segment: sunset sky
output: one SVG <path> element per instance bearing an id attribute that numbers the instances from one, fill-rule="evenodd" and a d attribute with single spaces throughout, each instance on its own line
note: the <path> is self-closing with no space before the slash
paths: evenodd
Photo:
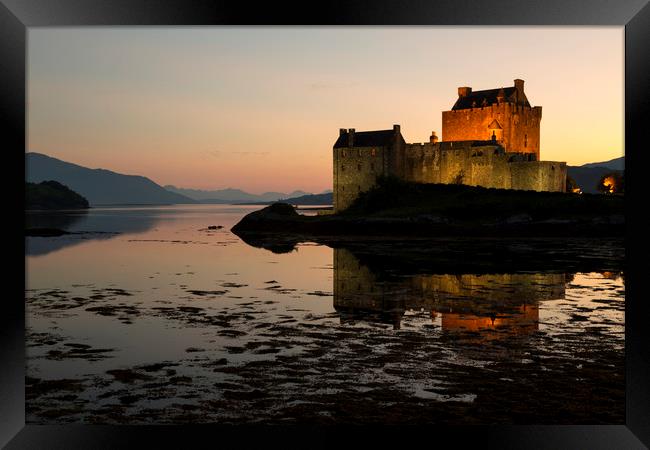
<path id="1" fill-rule="evenodd" d="M 304 190 L 317 193 L 332 187 L 332 148 L 341 127 L 359 130 L 388 129 L 399 123 L 406 142 L 426 142 L 433 129 L 441 136 L 441 112 L 452 108 L 459 86 L 470 86 L 475 90 L 512 86 L 515 78 L 525 79 L 525 92 L 532 106 L 542 106 L 541 160 L 565 161 L 571 166 L 612 159 L 624 154 L 624 27 L 151 27 L 29 28 L 28 35 L 28 149 L 84 166 L 146 176 L 162 185 L 204 189 L 240 188 L 251 192 Z"/>

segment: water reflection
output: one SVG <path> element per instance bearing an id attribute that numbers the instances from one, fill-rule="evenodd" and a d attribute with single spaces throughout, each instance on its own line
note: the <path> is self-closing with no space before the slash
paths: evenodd
<path id="1" fill-rule="evenodd" d="M 26 255 L 31 256 L 44 255 L 91 240 L 105 240 L 113 238 L 120 234 L 126 234 L 143 233 L 153 228 L 160 219 L 157 216 L 140 212 L 136 209 L 105 209 L 101 209 L 47 212 L 43 211 L 27 211 L 25 215 L 26 228 L 54 228 L 81 234 L 65 235 L 57 237 L 26 237 Z"/>
<path id="2" fill-rule="evenodd" d="M 26 211 L 25 216 L 26 228 L 55 228 L 69 231 L 77 228 L 77 225 L 88 220 L 88 210 L 76 210 L 74 211 L 56 211 L 52 212 L 38 211 Z"/>
<path id="3" fill-rule="evenodd" d="M 121 231 L 112 240 L 99 239 L 40 257 L 27 257 L 27 420 L 31 423 L 185 423 L 216 422 L 239 423 L 413 423 L 624 423 L 624 327 L 625 289 L 619 278 L 625 251 L 621 240 L 467 239 L 367 239 L 351 236 L 326 239 L 300 236 L 254 238 L 263 251 L 244 244 L 227 230 L 253 208 L 216 205 L 189 205 L 182 207 L 93 210 L 66 225 L 70 231 Z M 54 243 L 61 238 L 41 238 Z"/>
<path id="4" fill-rule="evenodd" d="M 499 331 L 499 333 L 483 333 L 489 339 L 510 334 L 527 334 L 537 330 L 539 321 L 538 302 L 546 300 L 564 299 L 566 282 L 572 277 L 562 273 L 463 274 L 419 274 L 415 275 L 375 272 L 365 265 L 348 249 L 339 248 L 334 250 L 334 307 L 340 315 L 342 323 L 359 320 L 392 324 L 395 329 L 399 329 L 404 315 L 408 310 L 426 312 L 434 323 L 439 319 L 443 331 Z"/>

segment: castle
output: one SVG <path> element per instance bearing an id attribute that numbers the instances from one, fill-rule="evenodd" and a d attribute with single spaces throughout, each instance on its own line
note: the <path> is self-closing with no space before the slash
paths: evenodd
<path id="1" fill-rule="evenodd" d="M 433 132 L 428 142 L 407 144 L 401 134 L 400 125 L 394 125 L 393 129 L 357 132 L 353 129 L 342 129 L 333 147 L 334 212 L 344 210 L 363 192 L 373 188 L 379 176 L 394 176 L 407 181 L 422 183 L 462 184 L 495 188 L 542 191 L 566 192 L 566 162 L 540 161 L 540 136 L 541 106 L 531 106 L 524 92 L 524 80 L 515 79 L 513 87 L 475 91 L 470 87 L 459 87 L 457 100 L 451 110 L 442 112 L 442 141 Z"/>

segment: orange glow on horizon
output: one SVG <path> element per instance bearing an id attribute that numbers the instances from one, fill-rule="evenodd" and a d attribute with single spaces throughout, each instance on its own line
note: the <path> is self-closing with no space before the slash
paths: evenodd
<path id="1" fill-rule="evenodd" d="M 331 27 L 65 28 L 32 28 L 28 30 L 28 110 L 27 149 L 80 165 L 148 177 L 158 184 L 197 189 L 239 188 L 252 193 L 303 191 L 319 193 L 332 188 L 332 148 L 340 128 L 354 128 L 359 131 L 387 129 L 399 123 L 406 143 L 429 142 L 432 130 L 442 130 L 442 111 L 448 111 L 457 99 L 459 85 L 481 90 L 511 86 L 515 77 L 525 80 L 525 92 L 532 106 L 541 106 L 540 159 L 548 161 L 566 161 L 570 166 L 609 160 L 624 155 L 623 27 L 430 27 Z M 477 66 L 487 48 L 499 48 L 499 64 Z M 386 55 L 391 55 L 391 65 L 385 66 Z"/>

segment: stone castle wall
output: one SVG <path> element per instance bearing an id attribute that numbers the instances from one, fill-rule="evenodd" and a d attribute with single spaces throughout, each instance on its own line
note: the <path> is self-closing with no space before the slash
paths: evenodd
<path id="1" fill-rule="evenodd" d="M 509 164 L 512 178 L 512 189 L 559 192 L 566 192 L 566 185 L 567 167 L 565 162 L 541 161 L 535 162 L 513 162 Z"/>
<path id="2" fill-rule="evenodd" d="M 490 140 L 493 132 L 488 128 L 493 120 L 497 120 L 503 129 L 496 133 L 498 142 L 509 152 L 534 153 L 538 161 L 540 157 L 540 135 L 541 107 L 531 107 L 506 102 L 499 104 L 494 104 L 489 106 L 447 111 L 442 112 L 442 141 Z"/>
<path id="3" fill-rule="evenodd" d="M 444 143 L 447 148 L 443 149 L 441 143 L 434 144 L 427 143 L 423 144 L 407 144 L 405 151 L 405 170 L 402 178 L 406 180 L 421 183 L 441 183 L 445 184 L 460 183 L 468 185 L 501 188 L 510 188 L 510 176 L 508 166 L 508 158 L 498 146 L 485 146 L 471 147 L 462 143 L 457 143 L 455 148 Z"/>
<path id="4" fill-rule="evenodd" d="M 334 161 L 333 165 L 334 177 L 333 189 L 334 204 L 337 211 L 347 208 L 361 192 L 365 192 L 375 186 L 377 177 L 386 173 L 389 153 L 387 147 L 351 147 L 349 148 L 334 148 L 333 153 Z"/>
<path id="5" fill-rule="evenodd" d="M 396 150 L 392 147 L 359 147 L 337 148 L 333 149 L 334 191 L 334 200 L 335 212 L 348 208 L 361 192 L 367 191 L 376 185 L 377 176 L 392 175 L 411 182 L 426 183 L 461 184 L 491 188 L 544 191 L 565 192 L 567 167 L 566 163 L 547 161 L 529 161 L 527 154 L 505 153 L 501 147 L 496 145 L 471 146 L 469 142 L 444 142 L 440 143 L 406 144 Z"/>
<path id="6" fill-rule="evenodd" d="M 566 181 L 566 163 L 541 161 L 529 161 L 526 154 L 504 153 L 500 147 L 489 145 L 472 147 L 458 143 L 453 143 L 457 148 L 447 142 L 441 143 L 407 144 L 404 152 L 405 160 L 402 179 L 419 183 L 441 183 L 445 184 L 460 183 L 467 185 L 493 188 L 564 192 Z"/>

